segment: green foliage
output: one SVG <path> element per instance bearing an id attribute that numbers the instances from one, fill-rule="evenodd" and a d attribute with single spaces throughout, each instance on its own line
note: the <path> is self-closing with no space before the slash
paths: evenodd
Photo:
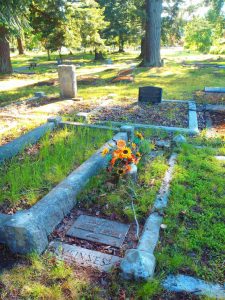
<path id="1" fill-rule="evenodd" d="M 184 47 L 188 49 L 195 50 L 197 50 L 203 53 L 208 53 L 212 44 L 212 30 L 209 22 L 206 20 L 202 18 L 195 18 L 191 21 L 186 24 L 185 29 Z"/>
<path id="2" fill-rule="evenodd" d="M 100 130 L 94 130 L 86 128 L 77 128 L 76 130 L 68 129 L 57 131 L 53 134 L 47 134 L 40 142 L 40 148 L 36 154 L 30 155 L 25 152 L 9 161 L 5 165 L 0 167 L 1 181 L 0 185 L 3 192 L 0 194 L 0 204 L 9 203 L 9 206 L 16 206 L 16 207 L 22 203 L 26 207 L 32 205 L 50 190 L 70 172 L 91 156 L 102 144 L 111 138 L 112 134 L 110 131 L 104 132 Z"/>
<path id="3" fill-rule="evenodd" d="M 118 45 L 120 51 L 124 51 L 124 46 L 126 42 L 131 42 L 135 41 L 136 42 L 140 40 L 141 28 L 141 16 L 138 14 L 136 1 L 132 0 L 122 1 L 124 0 L 111 0 L 107 1 L 103 0 L 98 1 L 102 7 L 105 11 L 104 13 L 107 21 L 109 22 L 107 28 L 103 32 L 104 36 L 107 40 L 107 44 L 112 45 Z"/>

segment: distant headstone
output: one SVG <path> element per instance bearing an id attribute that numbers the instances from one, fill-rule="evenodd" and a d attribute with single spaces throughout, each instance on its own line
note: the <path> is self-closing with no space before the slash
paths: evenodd
<path id="1" fill-rule="evenodd" d="M 62 98 L 76 98 L 77 94 L 77 86 L 76 69 L 74 65 L 59 65 L 58 68 L 59 81 L 60 89 L 60 93 Z"/>
<path id="2" fill-rule="evenodd" d="M 205 87 L 205 92 L 212 93 L 225 93 L 225 88 L 219 87 Z"/>
<path id="3" fill-rule="evenodd" d="M 34 95 L 36 97 L 41 98 L 46 96 L 44 92 L 35 92 Z"/>
<path id="4" fill-rule="evenodd" d="M 76 237 L 82 239 L 100 243 L 113 246 L 119 248 L 123 243 L 126 235 L 129 229 L 130 225 L 124 224 L 118 222 L 110 221 L 105 219 L 84 215 L 80 215 L 77 219 L 67 233 L 68 236 Z"/>
<path id="5" fill-rule="evenodd" d="M 162 100 L 162 88 L 149 86 L 145 86 L 147 87 L 140 87 L 139 90 L 139 97 L 138 101 L 141 102 L 149 103 L 154 104 L 160 103 Z"/>
<path id="6" fill-rule="evenodd" d="M 120 263 L 122 258 L 115 256 L 95 251 L 83 248 L 77 246 L 59 242 L 57 241 L 52 241 L 49 246 L 49 250 L 55 254 L 59 259 L 66 261 L 70 263 L 74 262 L 78 265 L 84 266 L 87 267 L 92 267 L 98 269 L 98 270 L 107 272 L 111 270 L 111 268 Z"/>

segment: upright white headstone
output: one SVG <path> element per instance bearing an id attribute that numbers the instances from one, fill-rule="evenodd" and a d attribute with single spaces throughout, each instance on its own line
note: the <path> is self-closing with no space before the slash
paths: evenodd
<path id="1" fill-rule="evenodd" d="M 75 66 L 71 65 L 59 65 L 58 68 L 59 82 L 60 90 L 60 94 L 62 98 L 75 98 L 77 95 L 77 87 L 76 70 Z"/>

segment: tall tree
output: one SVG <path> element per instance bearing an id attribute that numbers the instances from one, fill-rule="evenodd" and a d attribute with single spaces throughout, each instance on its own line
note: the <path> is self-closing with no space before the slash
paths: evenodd
<path id="1" fill-rule="evenodd" d="M 18 36 L 17 39 L 17 46 L 19 54 L 19 55 L 23 55 L 24 53 L 24 49 L 22 40 L 21 36 Z"/>
<path id="2" fill-rule="evenodd" d="M 0 7 L 0 73 L 12 73 L 12 67 L 10 57 L 10 49 L 8 39 L 10 34 L 18 34 L 25 20 L 25 14 L 27 10 L 27 6 L 30 0 L 1 0 Z"/>
<path id="3" fill-rule="evenodd" d="M 145 41 L 145 45 L 144 58 L 141 64 L 142 66 L 149 67 L 157 67 L 161 66 L 160 48 L 161 42 L 161 22 L 162 4 L 162 0 L 146 0 L 146 26 Z"/>
<path id="4" fill-rule="evenodd" d="M 140 17 L 137 13 L 137 8 L 135 0 L 125 0 L 127 1 L 121 0 L 99 0 L 100 5 L 105 9 L 104 13 L 106 20 L 110 23 L 107 27 L 103 32 L 104 36 L 106 39 L 108 44 L 113 44 L 119 46 L 119 52 L 124 52 L 124 47 L 126 42 L 130 42 L 140 35 L 141 27 L 140 25 L 141 21 Z"/>

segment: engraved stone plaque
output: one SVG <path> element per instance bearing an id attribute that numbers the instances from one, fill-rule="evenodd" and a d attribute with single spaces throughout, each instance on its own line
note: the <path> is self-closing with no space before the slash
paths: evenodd
<path id="1" fill-rule="evenodd" d="M 126 235 L 129 229 L 130 225 L 125 224 L 91 216 L 81 215 L 77 219 L 67 233 L 68 236 L 75 237 L 82 239 L 96 242 L 117 247 L 119 248 L 123 243 Z"/>
<path id="2" fill-rule="evenodd" d="M 90 266 L 99 270 L 107 272 L 110 271 L 113 266 L 120 263 L 122 259 L 119 257 L 99 252 L 83 248 L 74 245 L 70 245 L 65 243 L 54 241 L 50 243 L 49 247 L 49 251 L 53 252 L 59 259 L 69 262 L 69 263 L 74 262 L 78 265 L 85 266 Z"/>

